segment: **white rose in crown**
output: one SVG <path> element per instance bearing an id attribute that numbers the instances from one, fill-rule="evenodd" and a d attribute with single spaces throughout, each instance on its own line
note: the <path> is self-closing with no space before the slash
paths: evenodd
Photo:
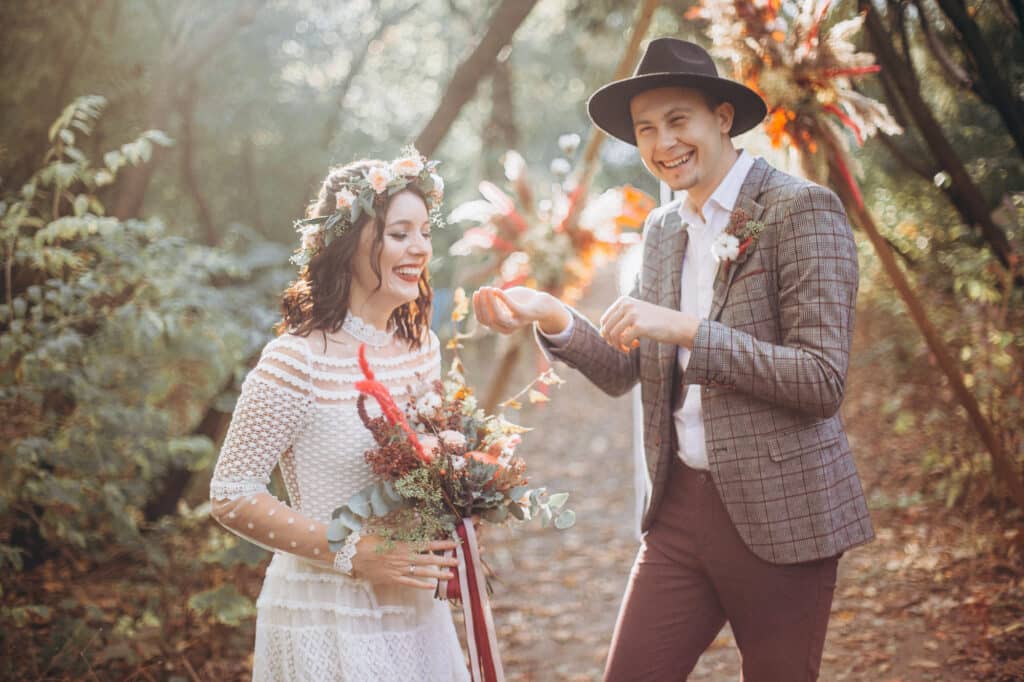
<path id="1" fill-rule="evenodd" d="M 394 176 L 418 176 L 422 171 L 424 167 L 423 161 L 417 157 L 410 156 L 401 158 L 392 161 L 391 170 Z"/>
<path id="2" fill-rule="evenodd" d="M 347 209 L 351 208 L 357 198 L 352 192 L 347 189 L 343 189 L 336 193 L 336 209 L 339 210 Z"/>
<path id="3" fill-rule="evenodd" d="M 716 262 L 720 262 L 724 261 L 729 262 L 736 260 L 740 252 L 740 240 L 735 236 L 727 233 L 723 233 L 711 243 L 711 252 Z"/>
<path id="4" fill-rule="evenodd" d="M 431 191 L 431 195 L 438 204 L 443 197 L 444 187 L 444 182 L 441 176 L 435 173 L 431 173 L 430 176 L 433 183 L 433 187 Z"/>
<path id="5" fill-rule="evenodd" d="M 367 180 L 376 194 L 382 194 L 387 188 L 388 183 L 392 180 L 392 175 L 388 168 L 382 167 L 374 167 L 369 170 L 366 175 Z"/>

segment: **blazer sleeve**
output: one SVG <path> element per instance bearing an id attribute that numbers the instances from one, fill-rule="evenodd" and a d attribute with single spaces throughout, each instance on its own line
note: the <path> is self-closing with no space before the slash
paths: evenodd
<path id="1" fill-rule="evenodd" d="M 837 413 L 844 395 L 858 286 L 858 265 L 856 245 L 843 206 L 835 194 L 822 186 L 810 185 L 799 189 L 780 228 L 777 246 L 780 344 L 769 343 L 716 322 L 705 320 L 700 323 L 684 379 L 687 384 L 724 384 L 757 398 L 824 419 Z"/>
<path id="2" fill-rule="evenodd" d="M 639 380 L 641 358 L 651 342 L 645 339 L 641 340 L 641 347 L 624 353 L 615 349 L 601 337 L 597 327 L 578 311 L 567 306 L 572 316 L 571 331 L 568 339 L 556 345 L 535 328 L 535 336 L 542 351 L 549 360 L 560 360 L 570 367 L 579 371 L 592 383 L 607 394 L 616 397 L 623 395 L 633 388 Z M 660 229 L 666 210 L 662 207 L 649 212 L 643 230 L 644 254 L 645 261 L 652 257 L 652 251 L 656 251 L 657 234 L 651 234 Z M 648 299 L 651 283 L 638 276 L 628 296 L 632 298 Z M 648 271 L 642 267 L 641 272 Z"/>

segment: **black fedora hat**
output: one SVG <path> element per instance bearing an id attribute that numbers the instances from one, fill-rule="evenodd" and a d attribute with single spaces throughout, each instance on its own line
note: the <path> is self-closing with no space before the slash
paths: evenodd
<path id="1" fill-rule="evenodd" d="M 610 83 L 597 90 L 588 101 L 588 113 L 595 124 L 610 135 L 633 145 L 636 141 L 630 109 L 630 101 L 635 95 L 651 89 L 674 86 L 704 91 L 722 100 L 732 103 L 735 109 L 734 121 L 728 134 L 735 136 L 751 129 L 763 120 L 767 112 L 766 104 L 760 96 L 750 88 L 731 80 L 719 77 L 715 65 L 707 51 L 693 43 L 673 38 L 655 38 L 647 47 L 632 77 Z"/>

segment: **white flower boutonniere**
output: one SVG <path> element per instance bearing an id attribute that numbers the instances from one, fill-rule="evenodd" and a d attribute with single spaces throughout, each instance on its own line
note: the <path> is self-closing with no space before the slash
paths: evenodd
<path id="1" fill-rule="evenodd" d="M 738 238 L 731 234 L 723 233 L 711 244 L 711 251 L 713 256 L 717 262 L 728 261 L 732 261 L 736 259 L 740 252 L 740 243 Z"/>
<path id="2" fill-rule="evenodd" d="M 755 220 L 743 209 L 736 209 L 731 213 L 729 225 L 723 232 L 711 245 L 711 252 L 716 261 L 720 263 L 724 261 L 726 273 L 733 262 L 738 261 L 744 253 L 746 253 L 755 242 L 766 226 L 763 222 Z"/>

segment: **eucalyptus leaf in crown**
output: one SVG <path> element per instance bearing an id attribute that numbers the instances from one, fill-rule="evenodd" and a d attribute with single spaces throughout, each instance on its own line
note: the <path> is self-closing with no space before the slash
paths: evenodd
<path id="1" fill-rule="evenodd" d="M 300 267 L 306 266 L 318 252 L 356 225 L 363 216 L 376 216 L 377 210 L 382 210 L 390 197 L 414 185 L 424 195 L 432 227 L 440 228 L 445 224 L 440 209 L 443 198 L 444 181 L 436 171 L 439 161 L 429 161 L 412 146 L 404 147 L 400 156 L 388 163 L 373 166 L 364 174 L 355 178 L 346 178 L 337 183 L 340 187 L 335 190 L 335 213 L 295 221 L 295 229 L 301 236 L 300 244 L 290 261 Z"/>

